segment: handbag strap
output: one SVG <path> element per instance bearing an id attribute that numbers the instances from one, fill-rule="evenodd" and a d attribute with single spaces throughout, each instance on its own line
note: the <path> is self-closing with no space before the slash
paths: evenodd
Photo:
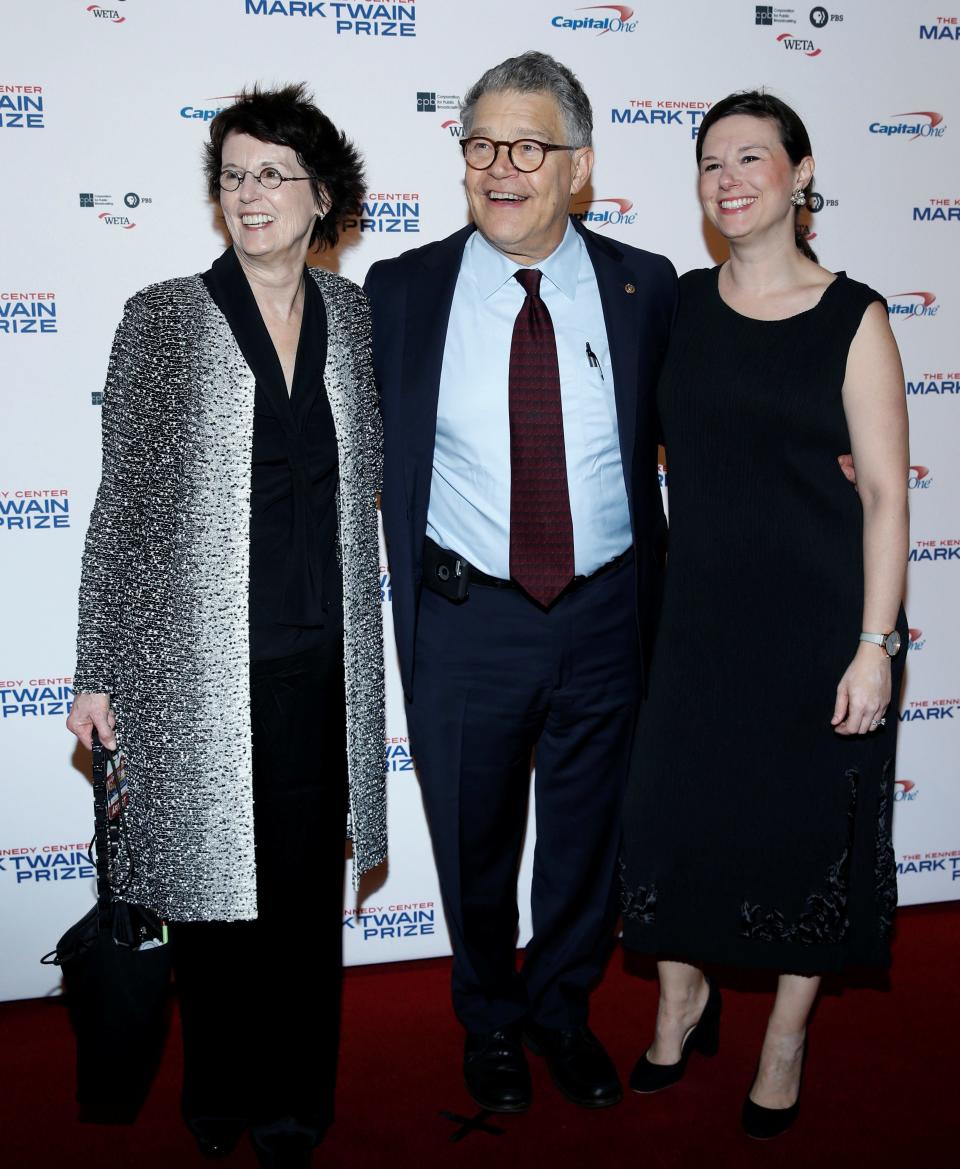
<path id="1" fill-rule="evenodd" d="M 108 752 L 101 742 L 95 728 L 92 732 L 93 782 L 98 910 L 103 914 L 109 909 L 112 900 L 110 882 L 111 861 L 116 859 L 117 843 L 115 839 L 116 835 L 109 823 L 107 793 L 107 770 Z"/>

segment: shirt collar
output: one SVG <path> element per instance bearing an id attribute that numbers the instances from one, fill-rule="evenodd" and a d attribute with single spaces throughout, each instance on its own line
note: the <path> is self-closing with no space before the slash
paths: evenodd
<path id="1" fill-rule="evenodd" d="M 486 240 L 479 231 L 475 231 L 468 241 L 464 254 L 463 263 L 471 272 L 483 299 L 487 299 L 502 287 L 522 267 Z M 542 261 L 532 266 L 540 270 L 544 276 L 571 300 L 575 300 L 581 259 L 582 242 L 569 219 L 563 240 L 554 251 Z"/>

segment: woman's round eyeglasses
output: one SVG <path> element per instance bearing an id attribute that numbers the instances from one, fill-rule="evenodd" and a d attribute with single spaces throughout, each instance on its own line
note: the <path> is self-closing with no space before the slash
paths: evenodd
<path id="1" fill-rule="evenodd" d="M 285 182 L 312 180 L 313 176 L 286 177 L 281 174 L 276 167 L 265 167 L 258 173 L 250 171 L 241 171 L 231 168 L 225 168 L 220 173 L 218 181 L 221 189 L 230 192 L 238 190 L 248 173 L 263 187 L 270 190 L 279 188 Z"/>
<path id="2" fill-rule="evenodd" d="M 460 143 L 466 163 L 473 169 L 482 170 L 489 169 L 493 164 L 501 147 L 505 147 L 510 161 L 514 168 L 525 173 L 534 172 L 542 166 L 547 154 L 553 151 L 574 151 L 577 147 L 551 144 L 531 139 L 523 139 L 512 141 L 493 140 L 482 136 L 463 138 Z"/>

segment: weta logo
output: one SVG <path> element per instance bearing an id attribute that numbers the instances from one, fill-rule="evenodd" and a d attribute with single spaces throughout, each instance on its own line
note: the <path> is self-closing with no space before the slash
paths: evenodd
<path id="1" fill-rule="evenodd" d="M 802 53 L 809 57 L 815 57 L 821 54 L 822 50 L 814 45 L 813 41 L 806 38 L 798 37 L 791 33 L 785 33 L 777 35 L 777 41 L 781 44 L 783 48 L 789 51 Z"/>
<path id="2" fill-rule="evenodd" d="M 86 11 L 96 18 L 112 23 L 117 24 L 122 23 L 126 21 L 126 17 L 122 16 L 116 9 L 103 7 L 96 4 L 86 6 Z"/>

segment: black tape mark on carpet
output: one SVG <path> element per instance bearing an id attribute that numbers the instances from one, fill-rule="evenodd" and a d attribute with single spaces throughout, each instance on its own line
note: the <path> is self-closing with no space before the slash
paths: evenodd
<path id="1" fill-rule="evenodd" d="M 459 1142 L 474 1132 L 483 1132 L 493 1136 L 501 1136 L 505 1134 L 506 1130 L 495 1125 L 487 1123 L 485 1118 L 491 1114 L 487 1111 L 482 1109 L 474 1117 L 469 1118 L 454 1112 L 446 1111 L 439 1112 L 439 1116 L 461 1127 L 448 1138 L 452 1142 Z"/>

